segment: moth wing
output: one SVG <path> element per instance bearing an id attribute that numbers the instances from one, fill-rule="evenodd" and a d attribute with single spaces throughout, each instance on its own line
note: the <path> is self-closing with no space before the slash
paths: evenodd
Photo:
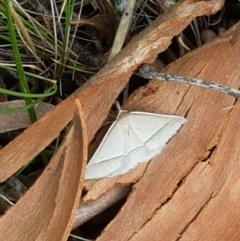
<path id="1" fill-rule="evenodd" d="M 86 167 L 85 180 L 97 179 L 106 177 L 110 177 L 112 173 L 118 169 L 121 164 L 122 160 L 123 157 L 121 156 L 104 161 L 95 163 L 96 164 L 89 165 Z"/>
<path id="2" fill-rule="evenodd" d="M 126 117 L 128 115 L 124 113 L 121 117 L 121 113 L 118 118 L 112 125 L 106 134 L 98 148 L 86 167 L 85 179 L 87 180 L 92 179 L 96 179 L 108 176 L 120 166 L 121 166 L 122 158 L 124 155 L 125 149 L 124 151 L 125 141 L 125 127 L 127 123 Z"/>
<path id="3" fill-rule="evenodd" d="M 158 155 L 168 142 L 177 132 L 181 127 L 187 121 L 185 118 L 178 116 L 166 116 L 160 115 L 160 119 L 159 122 L 163 121 L 164 122 L 165 122 L 162 127 L 157 131 L 156 132 L 150 139 L 146 141 L 146 145 L 154 154 L 155 152 L 155 156 Z"/>
<path id="4" fill-rule="evenodd" d="M 182 124 L 186 122 L 186 119 L 180 116 L 166 115 L 152 113 L 142 112 L 131 112 L 129 116 L 129 122 L 131 127 L 139 138 L 141 139 L 143 143 L 145 143 L 152 139 L 159 132 L 163 134 L 161 140 L 166 143 L 170 135 L 170 137 L 180 128 Z"/>
<path id="5" fill-rule="evenodd" d="M 138 138 L 138 143 L 144 143 L 136 147 L 127 153 L 126 152 L 121 163 L 121 166 L 112 173 L 111 176 L 112 177 L 123 174 L 132 169 L 140 163 L 147 162 L 149 161 L 161 152 L 164 146 L 186 121 L 186 119 L 182 117 L 176 116 L 155 114 L 151 113 L 139 112 L 130 112 L 128 118 L 129 127 L 131 135 L 124 139 L 131 143 L 132 139 Z"/>
<path id="6" fill-rule="evenodd" d="M 123 144 L 124 135 L 123 133 L 121 123 L 120 125 L 118 121 L 115 121 L 111 126 L 105 135 L 102 141 L 92 157 L 87 166 L 90 166 L 95 164 L 98 163 L 122 156 L 124 151 L 123 147 L 124 143 Z M 118 148 L 115 147 L 118 146 Z"/>
<path id="7" fill-rule="evenodd" d="M 132 169 L 140 163 L 148 161 L 160 153 L 163 148 L 170 139 L 187 120 L 183 117 L 142 112 L 131 112 L 129 113 L 122 113 L 117 120 L 110 128 L 99 147 L 87 166 L 85 177 L 85 179 L 95 179 L 105 177 L 114 177 L 125 173 Z"/>

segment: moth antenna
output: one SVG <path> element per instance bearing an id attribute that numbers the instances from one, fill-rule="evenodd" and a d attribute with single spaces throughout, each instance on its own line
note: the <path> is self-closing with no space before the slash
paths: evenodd
<path id="1" fill-rule="evenodd" d="M 119 113 L 120 111 L 121 113 L 122 109 L 120 105 L 119 101 L 115 101 L 115 105 Z"/>

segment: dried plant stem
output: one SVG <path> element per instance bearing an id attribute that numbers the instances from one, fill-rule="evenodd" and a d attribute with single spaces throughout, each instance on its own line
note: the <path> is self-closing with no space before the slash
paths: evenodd
<path id="1" fill-rule="evenodd" d="M 79 206 L 76 213 L 74 223 L 73 222 L 72 230 L 76 228 L 89 220 L 95 216 L 108 208 L 118 201 L 122 199 L 127 196 L 130 192 L 131 190 L 131 186 L 124 186 L 116 185 L 113 187 L 108 191 L 96 200 L 92 201 L 88 201 L 84 203 L 80 202 Z"/>
<path id="2" fill-rule="evenodd" d="M 155 79 L 163 81 L 168 81 L 181 83 L 186 84 L 188 84 L 200 87 L 211 89 L 225 94 L 230 95 L 236 98 L 240 98 L 240 90 L 216 83 L 210 82 L 204 80 L 183 76 L 173 74 L 169 74 L 155 71 L 151 69 L 151 66 L 147 64 L 143 64 L 139 69 L 138 74 L 142 77 L 146 79 Z"/>

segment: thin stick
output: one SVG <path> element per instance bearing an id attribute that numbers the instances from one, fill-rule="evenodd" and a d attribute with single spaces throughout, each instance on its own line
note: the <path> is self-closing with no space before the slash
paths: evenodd
<path id="1" fill-rule="evenodd" d="M 74 223 L 73 222 L 72 230 L 76 228 L 89 220 L 95 216 L 108 208 L 118 201 L 122 199 L 128 195 L 131 191 L 131 186 L 125 186 L 115 185 L 109 190 L 101 196 L 96 200 L 90 201 L 84 202 L 86 203 L 80 202 L 80 203 L 78 208 L 76 212 Z"/>
<path id="2" fill-rule="evenodd" d="M 140 76 L 146 79 L 155 79 L 163 81 L 167 81 L 176 82 L 180 83 L 193 85 L 196 86 L 210 89 L 226 94 L 230 95 L 236 98 L 240 98 L 240 91 L 237 89 L 231 88 L 227 86 L 199 79 L 187 77 L 188 76 L 182 76 L 173 74 L 169 74 L 155 71 L 150 68 L 152 67 L 147 64 L 144 64 L 139 68 L 138 73 Z"/>
<path id="3" fill-rule="evenodd" d="M 127 34 L 129 30 L 133 14 L 134 7 L 137 0 L 127 1 L 127 5 L 122 15 L 114 41 L 110 55 L 108 62 L 109 61 L 116 55 L 116 54 L 120 52 L 125 41 Z"/>

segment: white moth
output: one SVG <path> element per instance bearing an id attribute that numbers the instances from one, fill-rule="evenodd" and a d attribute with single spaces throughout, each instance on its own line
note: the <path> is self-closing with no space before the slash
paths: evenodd
<path id="1" fill-rule="evenodd" d="M 160 153 L 163 148 L 169 140 L 187 120 L 181 116 L 164 115 L 145 112 L 139 112 L 137 111 L 129 112 L 125 110 L 120 110 L 116 120 L 111 126 L 105 136 L 98 148 L 86 167 L 85 180 L 95 179 L 107 177 L 114 177 L 125 173 L 132 169 L 140 163 L 147 162 Z"/>

